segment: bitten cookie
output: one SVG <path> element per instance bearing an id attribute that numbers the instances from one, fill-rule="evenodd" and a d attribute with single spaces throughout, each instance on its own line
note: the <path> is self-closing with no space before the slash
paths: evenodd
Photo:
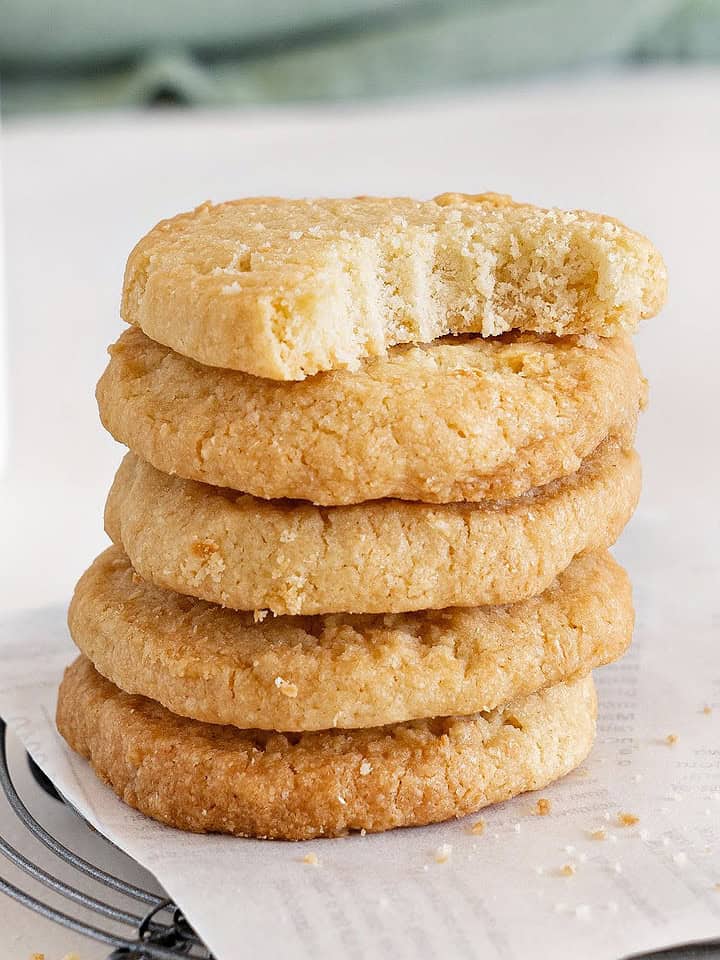
<path id="1" fill-rule="evenodd" d="M 520 496 L 531 488 L 572 473 L 609 435 L 631 444 L 639 408 L 645 404 L 645 386 L 629 338 L 516 336 L 511 334 L 499 339 L 449 338 L 418 346 L 393 347 L 386 358 L 364 361 L 355 373 L 342 370 L 320 374 L 300 383 L 284 383 L 205 366 L 181 356 L 132 329 L 110 348 L 110 363 L 96 388 L 102 422 L 115 438 L 163 472 L 268 498 L 298 498 L 325 505 L 347 504 L 388 497 L 427 502 L 497 499 Z"/>
<path id="2" fill-rule="evenodd" d="M 121 550 L 114 546 L 100 555 L 78 583 L 69 611 L 69 626 L 74 641 L 100 673 L 126 692 L 149 697 L 179 715 L 211 723 L 285 731 L 370 727 L 428 717 L 471 714 L 492 709 L 557 682 L 574 678 L 621 656 L 631 641 L 633 617 L 629 578 L 606 552 L 579 556 L 542 595 L 513 605 L 452 609 L 389 615 L 335 615 L 254 619 L 252 614 L 233 611 L 167 591 L 139 579 Z"/>
<path id="3" fill-rule="evenodd" d="M 71 747 L 89 760 L 95 771 L 125 802 L 157 820 L 185 830 L 290 839 L 337 836 L 353 830 L 379 831 L 402 826 L 419 825 L 461 816 L 523 792 L 538 789 L 569 772 L 583 760 L 591 748 L 595 730 L 596 698 L 592 678 L 556 685 L 497 710 L 464 718 L 434 719 L 352 731 L 335 730 L 291 735 L 242 730 L 179 718 L 151 700 L 126 694 L 98 674 L 83 656 L 67 670 L 58 696 L 57 727 Z"/>
<path id="4" fill-rule="evenodd" d="M 382 356 L 392 344 L 427 341 L 449 333 L 476 332 L 488 336 L 515 329 L 563 335 L 589 333 L 609 335 L 634 328 L 640 319 L 657 313 L 666 295 L 666 272 L 661 257 L 648 240 L 612 219 L 581 211 L 545 210 L 495 194 L 446 194 L 431 201 L 379 198 L 296 200 L 256 198 L 204 206 L 159 223 L 134 247 L 126 267 L 121 315 L 153 339 L 204 363 L 280 380 L 298 380 L 324 369 L 356 366 L 361 357 Z"/>
<path id="5" fill-rule="evenodd" d="M 105 512 L 105 527 L 111 539 L 125 550 L 138 574 L 154 584 L 241 610 L 270 610 L 277 614 L 382 613 L 513 602 L 542 592 L 578 553 L 611 546 L 634 510 L 641 486 L 638 455 L 607 442 L 574 473 L 514 500 L 492 503 L 431 505 L 395 500 L 326 508 L 290 501 L 266 501 L 166 475 L 131 454 L 126 455 L 110 491 Z"/>

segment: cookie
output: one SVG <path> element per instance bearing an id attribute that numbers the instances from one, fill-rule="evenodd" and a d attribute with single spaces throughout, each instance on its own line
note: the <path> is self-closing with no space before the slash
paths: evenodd
<path id="1" fill-rule="evenodd" d="M 386 499 L 352 506 L 320 507 L 296 501 L 268 501 L 165 475 L 132 454 L 126 455 L 112 486 L 105 509 L 105 528 L 112 540 L 123 547 L 139 575 L 157 585 L 241 610 L 269 610 L 276 614 L 382 613 L 513 602 L 542 592 L 578 553 L 606 548 L 614 542 L 634 510 L 640 490 L 640 469 L 637 454 L 607 442 L 573 474 L 511 501 L 433 505 Z"/>
<path id="2" fill-rule="evenodd" d="M 589 333 L 612 336 L 660 310 L 666 294 L 666 271 L 661 257 L 648 240 L 612 219 L 581 211 L 545 210 L 495 194 L 447 194 L 430 201 L 378 198 L 297 200 L 256 198 L 204 205 L 158 224 L 134 248 L 126 266 L 121 315 L 153 339 L 203 363 L 279 380 L 298 380 L 324 369 L 355 367 L 362 357 L 383 356 L 389 346 L 409 342 L 426 342 L 450 333 L 476 332 L 489 337 L 514 329 L 562 335 Z"/>
<path id="3" fill-rule="evenodd" d="M 340 505 L 387 497 L 432 502 L 509 498 L 570 473 L 608 436 L 619 437 L 630 446 L 639 408 L 645 402 L 645 386 L 629 338 L 514 336 L 498 339 L 450 338 L 419 346 L 393 347 L 386 358 L 364 361 L 356 372 L 331 371 L 297 383 L 284 383 L 202 365 L 161 346 L 134 329 L 126 332 L 110 350 L 111 360 L 97 387 L 102 422 L 114 437 L 163 472 L 268 498 L 298 498 L 325 505 Z"/>
<path id="4" fill-rule="evenodd" d="M 342 835 L 352 830 L 381 831 L 396 827 L 425 824 L 461 816 L 526 791 L 538 789 L 569 772 L 587 756 L 595 732 L 596 698 L 591 677 L 556 685 L 496 710 L 468 717 L 428 720 L 350 731 L 335 730 L 298 734 L 246 731 L 180 718 L 149 699 L 124 693 L 97 673 L 83 656 L 67 670 L 58 697 L 57 726 L 70 747 L 88 759 L 96 772 L 125 802 L 161 822 L 186 830 L 295 840 Z"/>
<path id="5" fill-rule="evenodd" d="M 126 692 L 147 696 L 179 715 L 211 723 L 285 731 L 370 727 L 435 716 L 464 715 L 493 709 L 548 685 L 582 675 L 621 656 L 629 645 L 634 623 L 629 579 L 607 552 L 579 556 L 541 596 L 508 606 L 462 608 L 389 615 L 321 615 L 314 617 L 268 617 L 256 623 L 252 614 L 229 610 L 159 588 L 137 577 L 122 551 L 114 546 L 100 555 L 78 583 L 67 618 L 75 642 L 100 673 Z"/>

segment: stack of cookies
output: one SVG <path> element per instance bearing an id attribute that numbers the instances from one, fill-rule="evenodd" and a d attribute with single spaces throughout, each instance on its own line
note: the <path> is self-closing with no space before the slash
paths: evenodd
<path id="1" fill-rule="evenodd" d="M 69 610 L 70 631 L 82 654 L 65 675 L 58 702 L 59 731 L 126 803 L 182 829 L 298 839 L 440 821 L 548 784 L 581 763 L 592 745 L 597 710 L 591 670 L 619 658 L 631 640 L 633 614 L 628 578 L 607 552 L 632 514 L 640 491 L 640 467 L 631 445 L 646 390 L 628 333 L 662 306 L 666 283 L 663 262 L 649 241 L 608 217 L 519 205 L 505 196 L 449 194 L 427 202 L 399 199 L 316 200 L 252 199 L 202 207 L 157 225 L 132 251 L 125 276 L 122 313 L 131 326 L 113 346 L 97 392 L 103 424 L 128 449 L 106 502 L 105 525 L 113 543 L 82 576 Z"/>

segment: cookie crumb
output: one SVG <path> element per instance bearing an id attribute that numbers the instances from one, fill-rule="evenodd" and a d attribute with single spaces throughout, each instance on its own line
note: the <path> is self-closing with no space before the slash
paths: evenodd
<path id="1" fill-rule="evenodd" d="M 597 841 L 601 841 L 606 839 L 607 835 L 605 829 L 601 828 L 596 828 L 588 831 L 588 835 L 591 840 Z"/>
<path id="2" fill-rule="evenodd" d="M 274 686 L 285 696 L 291 698 L 296 698 L 298 694 L 298 689 L 297 685 L 287 680 L 280 676 L 274 678 Z"/>
<path id="3" fill-rule="evenodd" d="M 307 865 L 315 866 L 319 866 L 319 860 L 316 854 L 311 852 L 304 856 L 302 862 Z"/>
<path id="4" fill-rule="evenodd" d="M 485 832 L 486 824 L 484 820 L 480 819 L 473 824 L 470 829 L 470 833 L 476 836 L 481 836 Z"/>
<path id="5" fill-rule="evenodd" d="M 537 800 L 536 807 L 536 814 L 539 816 L 546 816 L 550 814 L 551 810 L 551 801 L 545 798 L 541 798 Z"/>
<path id="6" fill-rule="evenodd" d="M 206 539 L 193 542 L 191 545 L 190 550 L 193 555 L 204 561 L 210 559 L 213 555 L 219 551 L 219 547 L 217 543 L 210 539 Z"/>
<path id="7" fill-rule="evenodd" d="M 373 766 L 369 761 L 365 760 L 361 763 L 359 772 L 361 776 L 365 776 L 372 772 Z"/>
<path id="8" fill-rule="evenodd" d="M 703 708 L 703 714 L 707 715 L 711 715 L 712 713 L 712 707 L 709 705 L 705 705 Z"/>
<path id="9" fill-rule="evenodd" d="M 360 832 L 360 836 L 364 838 L 367 834 L 367 830 L 364 828 L 362 828 Z"/>
<path id="10" fill-rule="evenodd" d="M 566 863 L 561 867 L 559 872 L 561 876 L 566 877 L 571 877 L 575 875 L 576 871 L 575 865 L 570 863 Z"/>
<path id="11" fill-rule="evenodd" d="M 617 817 L 617 821 L 620 826 L 627 827 L 633 826 L 639 823 L 639 817 L 634 814 L 626 812 L 620 812 Z"/>
<path id="12" fill-rule="evenodd" d="M 434 855 L 435 863 L 442 864 L 448 862 L 452 855 L 452 845 L 445 843 L 436 848 Z"/>
<path id="13" fill-rule="evenodd" d="M 666 736 L 665 741 L 667 745 L 671 746 L 675 745 L 678 741 L 678 735 L 671 733 Z"/>
<path id="14" fill-rule="evenodd" d="M 713 889 L 718 892 L 720 892 L 720 882 L 716 882 L 714 885 Z"/>

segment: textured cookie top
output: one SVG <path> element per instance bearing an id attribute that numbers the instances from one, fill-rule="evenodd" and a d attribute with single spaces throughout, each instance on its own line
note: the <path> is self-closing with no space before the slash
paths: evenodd
<path id="1" fill-rule="evenodd" d="M 556 685 L 494 711 L 462 718 L 442 718 L 350 731 L 333 730 L 288 735 L 207 724 L 179 717 L 149 699 L 128 695 L 100 676 L 83 656 L 67 669 L 58 695 L 57 726 L 72 748 L 87 758 L 96 771 L 126 803 L 163 822 L 186 830 L 291 839 L 341 835 L 351 830 L 377 831 L 458 817 L 521 792 L 539 788 L 570 771 L 587 756 L 595 734 L 596 696 L 591 677 Z"/>
<path id="2" fill-rule="evenodd" d="M 658 312 L 666 293 L 666 273 L 661 257 L 649 241 L 612 219 L 581 211 L 548 210 L 514 202 L 506 196 L 447 194 L 430 201 L 378 198 L 298 200 L 259 198 L 204 205 L 156 225 L 133 249 L 126 268 L 121 315 L 156 340 L 204 363 L 280 380 L 298 380 L 324 369 L 356 366 L 360 357 L 384 355 L 388 346 L 406 342 L 426 342 L 450 333 L 474 332 L 489 336 L 513 329 L 558 334 L 615 334 Z"/>
<path id="3" fill-rule="evenodd" d="M 485 712 L 545 686 L 581 675 L 622 655 L 630 642 L 634 620 L 628 577 L 606 552 L 578 557 L 541 596 L 511 605 L 421 611 L 416 613 L 265 618 L 257 623 L 252 614 L 233 611 L 153 586 L 136 575 L 123 551 L 114 546 L 99 556 L 78 582 L 67 619 L 75 643 L 102 674 L 128 693 L 141 694 L 161 703 L 172 712 L 206 722 L 289 731 L 377 726 L 420 718 Z"/>
<path id="4" fill-rule="evenodd" d="M 387 497 L 433 502 L 508 498 L 572 472 L 610 434 L 631 442 L 638 410 L 645 400 L 645 387 L 629 337 L 506 335 L 501 338 L 458 337 L 390 348 L 387 357 L 363 361 L 357 371 L 332 370 L 298 383 L 280 382 L 198 364 L 130 329 L 110 349 L 110 361 L 96 392 L 103 422 L 114 437 L 163 472 L 272 499 L 289 497 L 331 506 Z"/>
<path id="5" fill-rule="evenodd" d="M 105 512 L 105 528 L 115 543 L 123 546 L 137 572 L 154 584 L 242 610 L 268 609 L 277 614 L 307 614 L 339 612 L 382 613 L 519 601 L 544 590 L 578 553 L 610 547 L 633 512 L 641 483 L 637 455 L 609 441 L 585 461 L 578 472 L 510 501 L 434 505 L 385 499 L 356 505 L 323 508 L 295 501 L 269 501 L 165 475 L 131 453 L 124 458 L 109 494 Z"/>

